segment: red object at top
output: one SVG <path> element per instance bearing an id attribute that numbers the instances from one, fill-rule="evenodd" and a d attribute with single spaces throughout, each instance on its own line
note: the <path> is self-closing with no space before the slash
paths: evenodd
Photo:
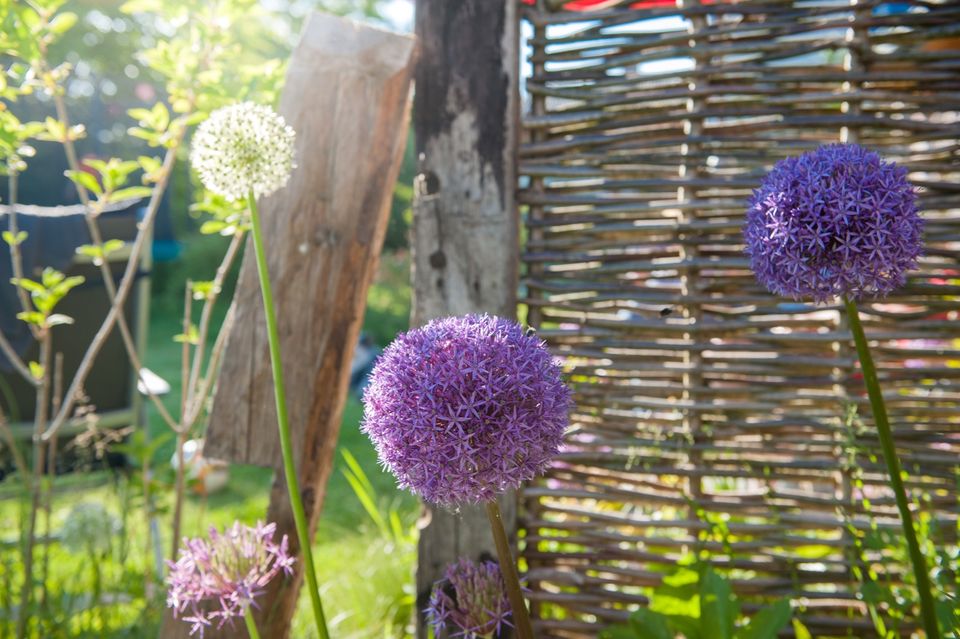
<path id="1" fill-rule="evenodd" d="M 564 3 L 563 9 L 574 11 L 586 11 L 594 9 L 600 9 L 617 4 L 617 0 L 570 0 L 570 2 Z M 641 0 L 630 5 L 630 8 L 649 8 L 665 6 L 676 6 L 676 0 Z M 521 0 L 522 4 L 535 5 L 537 0 Z M 712 4 L 717 0 L 703 0 L 703 4 Z"/>

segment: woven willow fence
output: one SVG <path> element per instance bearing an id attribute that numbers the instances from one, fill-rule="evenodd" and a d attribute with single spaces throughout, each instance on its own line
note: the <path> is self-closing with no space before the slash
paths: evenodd
<path id="1" fill-rule="evenodd" d="M 600 3 L 582 0 L 576 10 L 541 0 L 524 8 L 532 67 L 526 85 L 525 140 L 519 154 L 529 237 L 523 257 L 530 321 L 568 363 L 578 401 L 569 445 L 546 479 L 522 492 L 530 585 L 541 637 L 595 636 L 600 627 L 623 620 L 678 563 L 703 550 L 749 603 L 787 594 L 814 636 L 873 636 L 856 567 L 874 565 L 880 579 L 896 582 L 909 571 L 889 552 L 882 556 L 870 539 L 886 532 L 895 546 L 897 522 L 852 345 L 837 306 L 816 307 L 773 297 L 756 284 L 742 250 L 741 227 L 746 198 L 775 160 L 831 142 L 858 141 L 911 168 L 927 218 L 927 257 L 904 289 L 886 301 L 863 305 L 912 493 L 931 520 L 931 534 L 948 544 L 956 543 L 960 436 L 960 2 L 789 1 Z"/>

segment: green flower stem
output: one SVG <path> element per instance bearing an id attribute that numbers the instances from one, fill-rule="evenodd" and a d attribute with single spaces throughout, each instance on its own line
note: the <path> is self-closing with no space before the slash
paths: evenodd
<path id="1" fill-rule="evenodd" d="M 502 517 L 497 500 L 486 501 L 486 510 L 495 542 L 501 572 L 503 576 L 512 612 L 514 626 L 518 639 L 534 639 L 532 628 L 514 560 L 503 524 Z"/>
<path id="2" fill-rule="evenodd" d="M 299 543 L 303 559 L 304 569 L 317 629 L 320 639 L 330 639 L 321 602 L 312 553 L 311 541 L 294 462 L 290 431 L 276 314 L 257 205 L 252 190 L 248 197 L 255 254 L 265 314 L 274 385 L 279 432 L 285 475 Z"/>
<path id="3" fill-rule="evenodd" d="M 940 637 L 930 579 L 925 560 L 919 545 L 903 481 L 901 466 L 897 454 L 881 389 L 866 337 L 855 301 L 845 298 L 844 300 L 872 410 L 873 416 L 898 509 L 901 516 L 903 529 L 907 542 L 920 600 L 922 619 L 927 639 L 936 639 Z"/>
<path id="4" fill-rule="evenodd" d="M 249 639 L 260 639 L 260 637 L 253 615 L 250 605 L 244 610 L 244 618 L 247 630 L 249 635 Z"/>

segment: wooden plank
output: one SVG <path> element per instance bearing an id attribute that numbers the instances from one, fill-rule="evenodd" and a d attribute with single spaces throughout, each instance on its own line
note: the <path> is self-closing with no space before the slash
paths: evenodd
<path id="1" fill-rule="evenodd" d="M 413 229 L 413 325 L 420 325 L 433 318 L 481 311 L 508 317 L 515 316 L 518 259 L 515 155 L 517 127 L 518 24 L 514 0 L 416 0 L 416 33 L 423 52 L 417 66 L 414 111 L 415 134 L 420 165 L 415 191 Z M 461 556 L 496 555 L 483 508 L 465 507 L 456 513 L 425 506 L 421 523 L 417 577 L 418 637 L 426 637 L 423 614 L 432 584 L 441 577 L 446 565 Z M 512 494 L 500 502 L 506 523 L 513 525 L 517 514 Z"/>
<path id="2" fill-rule="evenodd" d="M 279 111 L 297 132 L 296 169 L 287 187 L 260 202 L 268 260 L 277 303 L 293 443 L 307 517 L 314 532 L 331 468 L 349 379 L 351 357 L 362 324 L 366 295 L 383 241 L 390 204 L 407 135 L 415 39 L 328 15 L 314 14 L 308 20 L 289 67 Z M 210 456 L 277 468 L 267 519 L 278 523 L 278 534 L 288 534 L 292 552 L 299 550 L 283 476 L 262 307 L 252 251 L 246 252 L 234 301 L 236 320 L 226 348 L 207 436 L 206 451 Z M 260 601 L 259 626 L 262 637 L 287 637 L 302 579 L 299 569 L 293 580 L 278 580 Z M 168 624 L 164 637 L 186 636 L 187 624 Z M 336 576 L 324 574 L 322 564 L 318 568 L 321 583 Z M 238 627 L 213 636 L 237 636 Z"/>

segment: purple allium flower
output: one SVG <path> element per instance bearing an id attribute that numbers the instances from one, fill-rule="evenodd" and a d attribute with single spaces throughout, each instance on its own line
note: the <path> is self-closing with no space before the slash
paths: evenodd
<path id="1" fill-rule="evenodd" d="M 201 638 L 205 628 L 218 620 L 218 628 L 234 617 L 242 617 L 248 606 L 253 605 L 268 583 L 280 573 L 292 574 L 294 561 L 287 551 L 288 540 L 285 534 L 278 544 L 272 540 L 277 525 L 257 523 L 253 528 L 236 522 L 222 533 L 211 527 L 208 539 L 185 539 L 177 562 L 168 562 L 170 570 L 167 581 L 169 587 L 167 605 L 173 609 L 175 616 L 192 624 L 191 635 L 199 631 Z"/>
<path id="2" fill-rule="evenodd" d="M 923 222 L 918 212 L 915 188 L 907 179 L 907 170 L 891 162 L 883 161 L 878 154 L 852 144 L 836 144 L 778 162 L 752 196 L 744 230 L 748 254 L 757 279 L 773 293 L 798 299 L 811 298 L 820 304 L 840 295 L 855 299 L 885 295 L 904 284 L 906 272 L 916 267 L 922 248 Z"/>
<path id="3" fill-rule="evenodd" d="M 498 565 L 492 561 L 473 562 L 467 559 L 461 559 L 447 567 L 444 579 L 434 584 L 426 614 L 436 636 L 441 637 L 444 630 L 448 631 L 447 636 L 474 639 L 494 633 L 498 636 L 503 627 L 513 627 L 510 622 L 511 610 L 503 579 Z"/>
<path id="4" fill-rule="evenodd" d="M 486 501 L 542 473 L 557 451 L 568 421 L 571 393 L 562 380 L 560 368 L 542 341 L 513 321 L 483 314 L 437 319 L 422 327 L 399 336 L 383 353 L 375 367 L 364 395 L 365 413 L 362 429 L 374 441 L 381 463 L 397 477 L 400 486 L 411 490 L 427 501 L 442 505 Z"/>

